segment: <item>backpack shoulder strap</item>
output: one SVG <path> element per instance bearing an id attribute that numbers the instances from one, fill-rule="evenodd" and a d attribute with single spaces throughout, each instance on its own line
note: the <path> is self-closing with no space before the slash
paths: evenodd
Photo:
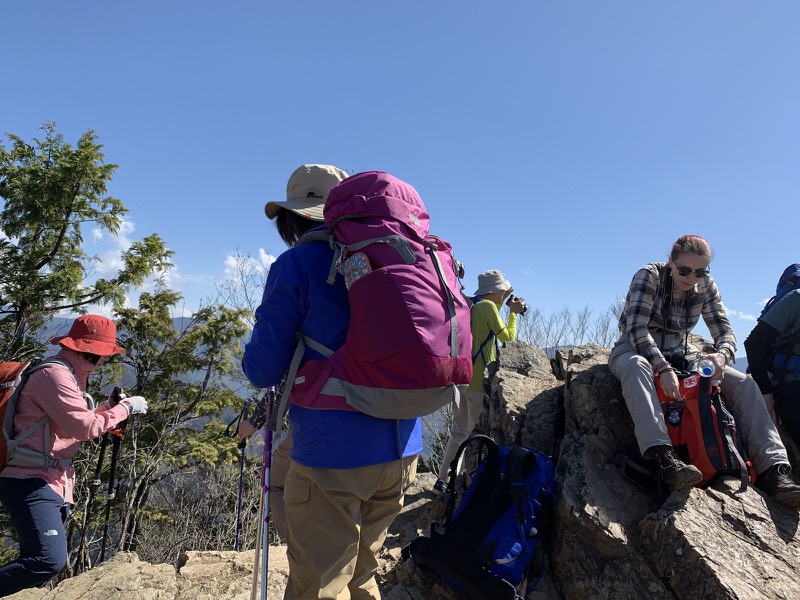
<path id="1" fill-rule="evenodd" d="M 336 242 L 331 232 L 327 229 L 315 230 L 306 232 L 298 241 L 294 246 L 298 246 L 313 242 L 323 242 L 328 244 L 334 251 L 334 255 L 327 279 L 327 283 L 331 285 L 334 283 L 338 267 L 340 266 L 343 258 L 346 247 Z"/>
<path id="2" fill-rule="evenodd" d="M 299 368 L 305 353 L 306 346 L 318 352 L 327 358 L 334 353 L 331 349 L 299 332 L 297 334 L 297 344 L 285 377 L 282 385 L 280 386 L 277 407 L 270 416 L 268 427 L 275 432 L 275 436 L 280 436 L 283 424 L 283 418 L 286 412 L 292 388 Z"/>
<path id="3" fill-rule="evenodd" d="M 36 371 L 49 366 L 56 365 L 66 368 L 74 375 L 74 368 L 65 360 L 56 356 L 53 356 L 35 364 L 26 369 L 26 377 Z"/>
<path id="4" fill-rule="evenodd" d="M 671 312 L 673 288 L 673 281 L 671 271 L 668 266 L 665 276 L 665 282 L 662 288 L 661 303 L 661 309 L 662 317 L 664 322 L 662 328 L 660 348 L 663 352 L 666 338 L 666 330 Z"/>
<path id="5" fill-rule="evenodd" d="M 710 401 L 714 406 L 720 420 L 727 445 L 738 463 L 741 484 L 739 490 L 740 492 L 744 492 L 747 488 L 749 480 L 749 473 L 746 461 L 740 452 L 733 437 L 733 433 L 735 425 L 734 417 L 727 409 L 721 400 L 719 389 L 718 387 L 715 392 L 710 394 Z"/>
<path id="6" fill-rule="evenodd" d="M 499 350 L 499 343 L 496 338 L 495 333 L 490 329 L 486 339 L 481 344 L 477 352 L 472 357 L 472 363 L 474 366 L 477 361 L 478 356 L 482 356 L 484 361 L 484 365 L 488 367 L 488 362 L 484 352 L 485 347 L 494 337 L 498 352 Z M 473 307 L 481 302 L 488 301 L 480 296 L 476 296 L 471 299 Z"/>
<path id="7" fill-rule="evenodd" d="M 25 430 L 8 442 L 9 453 L 8 465 L 15 466 L 13 455 L 18 450 L 19 444 L 40 428 L 44 427 L 44 451 L 41 455 L 44 466 L 55 466 L 62 467 L 72 464 L 72 459 L 50 459 L 51 448 L 50 433 L 50 416 L 45 416 L 32 426 Z M 14 393 L 18 395 L 18 400 L 25 384 L 32 373 L 46 367 L 56 365 L 69 370 L 74 375 L 74 369 L 69 363 L 58 357 L 54 356 L 47 359 L 37 361 L 25 369 L 21 375 L 21 381 Z M 24 461 L 16 466 L 28 466 L 28 462 Z M 40 453 L 24 449 L 30 454 L 35 455 Z"/>
<path id="8" fill-rule="evenodd" d="M 485 448 L 487 452 L 487 464 L 497 465 L 499 460 L 499 448 L 497 444 L 491 437 L 481 434 L 473 434 L 466 439 L 459 447 L 456 452 L 454 457 L 449 466 L 449 471 L 447 487 L 448 495 L 448 500 L 445 511 L 445 517 L 444 526 L 447 527 L 451 521 L 455 508 L 455 499 L 456 501 L 455 487 L 457 476 L 457 469 L 461 458 L 468 445 L 478 442 L 478 456 L 479 462 Z"/>

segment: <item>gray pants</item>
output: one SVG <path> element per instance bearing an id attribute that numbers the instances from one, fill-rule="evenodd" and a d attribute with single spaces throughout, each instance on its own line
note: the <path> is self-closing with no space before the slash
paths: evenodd
<path id="1" fill-rule="evenodd" d="M 786 450 L 767 410 L 760 390 L 753 379 L 732 368 L 726 368 L 720 387 L 727 406 L 734 416 L 745 449 L 758 475 L 775 464 L 789 463 Z M 621 382 L 623 395 L 634 424 L 634 432 L 642 455 L 649 448 L 656 445 L 672 445 L 665 423 L 655 386 L 653 370 L 649 362 L 635 351 L 627 336 L 623 335 L 616 343 L 609 358 L 609 369 Z"/>
<path id="2" fill-rule="evenodd" d="M 460 445 L 470 436 L 483 409 L 483 391 L 468 391 L 463 394 L 460 403 L 453 416 L 453 422 L 450 433 L 450 437 L 443 456 L 438 478 L 446 482 L 448 478 L 451 463 Z M 460 470 L 461 463 L 457 470 Z"/>

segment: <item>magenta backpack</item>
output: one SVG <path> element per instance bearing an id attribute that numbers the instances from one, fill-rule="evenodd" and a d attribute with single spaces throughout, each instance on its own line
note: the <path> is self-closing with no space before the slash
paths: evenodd
<path id="1" fill-rule="evenodd" d="M 350 319 L 345 344 L 335 352 L 302 335 L 290 367 L 283 399 L 308 408 L 357 410 L 379 418 L 413 418 L 434 412 L 453 400 L 457 405 L 472 376 L 470 312 L 459 281 L 461 266 L 454 258 L 451 244 L 429 233 L 429 216 L 414 187 L 384 172 L 366 172 L 349 177 L 330 191 L 324 208 L 327 231 L 308 232 L 299 243 L 325 241 L 335 249 L 328 282 L 332 284 L 336 276 L 344 276 L 350 303 Z M 316 350 L 328 358 L 308 361 L 298 370 L 306 345 Z"/>

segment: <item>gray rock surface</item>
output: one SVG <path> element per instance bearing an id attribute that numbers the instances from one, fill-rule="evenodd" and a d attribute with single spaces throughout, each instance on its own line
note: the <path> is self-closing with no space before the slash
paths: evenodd
<path id="1" fill-rule="evenodd" d="M 739 494 L 737 481 L 721 481 L 709 489 L 674 493 L 663 503 L 655 501 L 623 477 L 616 465 L 617 454 L 637 452 L 630 419 L 617 381 L 606 369 L 609 349 L 591 345 L 559 351 L 551 362 L 541 350 L 513 342 L 505 346 L 497 373 L 490 383 L 491 394 L 480 427 L 502 444 L 520 443 L 548 454 L 556 448 L 557 476 L 560 484 L 555 514 L 547 542 L 547 570 L 539 587 L 528 597 L 532 600 L 690 599 L 793 600 L 800 598 L 800 540 L 798 515 L 751 488 Z M 244 552 L 188 552 L 181 567 L 143 563 L 132 554 L 121 554 L 99 567 L 59 584 L 54 590 L 27 590 L 10 597 L 16 600 L 59 599 L 194 600 L 249 599 L 254 552 Z M 407 492 L 405 508 L 391 528 L 380 557 L 379 583 L 385 600 L 462 600 L 464 596 L 453 591 L 432 574 L 401 558 L 401 548 L 443 517 L 444 499 L 433 500 L 429 492 L 436 475 L 421 472 Z M 269 598 L 282 598 L 288 571 L 284 546 L 270 547 Z"/>
<path id="2" fill-rule="evenodd" d="M 798 515 L 751 488 L 738 494 L 738 482 L 723 480 L 710 489 L 673 493 L 661 507 L 622 476 L 614 464 L 618 452 L 636 453 L 631 423 L 618 382 L 605 368 L 609 349 L 587 346 L 558 352 L 557 361 L 565 379 L 566 428 L 558 468 L 561 487 L 551 563 L 564 599 L 609 598 L 752 599 L 800 598 Z"/>

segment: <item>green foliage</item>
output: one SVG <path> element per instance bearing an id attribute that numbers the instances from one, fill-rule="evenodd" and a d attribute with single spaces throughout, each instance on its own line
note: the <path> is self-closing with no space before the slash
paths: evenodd
<path id="1" fill-rule="evenodd" d="M 110 367 L 104 367 L 99 383 L 109 383 L 106 371 L 122 368 L 136 380 L 126 391 L 132 395 L 143 395 L 148 401 L 148 414 L 129 419 L 117 475 L 122 484 L 113 503 L 114 522 L 119 522 L 109 548 L 135 549 L 145 531 L 150 540 L 172 538 L 174 534 L 153 537 L 153 530 L 173 527 L 176 522 L 185 523 L 186 516 L 176 517 L 165 504 L 165 490 L 173 490 L 178 479 L 189 488 L 180 492 L 200 504 L 207 496 L 203 483 L 186 478 L 186 473 L 210 473 L 218 468 L 227 469 L 238 461 L 237 441 L 224 436 L 223 412 L 242 403 L 236 392 L 243 387 L 239 355 L 240 341 L 248 331 L 245 312 L 216 305 L 202 308 L 189 318 L 177 321 L 173 319 L 173 311 L 182 299 L 179 293 L 165 288 L 140 294 L 138 307 L 120 309 L 115 317 L 121 343 L 127 348 L 126 356 Z M 89 476 L 76 489 L 77 505 L 83 505 L 89 493 Z M 84 535 L 84 539 L 96 539 L 101 526 L 96 515 Z M 147 553 L 167 559 L 173 549 L 149 548 Z M 86 448 L 95 454 L 85 462 L 95 465 L 98 449 L 87 443 Z"/>
<path id="2" fill-rule="evenodd" d="M 3 202 L 0 218 L 0 314 L 0 360 L 21 359 L 42 349 L 36 334 L 55 313 L 62 310 L 79 311 L 88 304 L 108 304 L 121 307 L 126 293 L 132 286 L 141 285 L 146 278 L 171 266 L 169 260 L 172 255 L 158 235 L 152 235 L 132 245 L 123 255 L 123 267 L 115 277 L 86 283 L 100 259 L 86 254 L 82 247 L 84 227 L 91 226 L 116 235 L 127 211 L 120 200 L 109 195 L 107 189 L 117 165 L 104 162 L 102 147 L 93 131 L 84 133 L 73 148 L 56 130 L 54 123 L 46 122 L 41 128 L 45 135 L 31 145 L 9 132 L 10 150 L 0 144 L 0 198 Z"/>
<path id="3" fill-rule="evenodd" d="M 145 396 L 149 404 L 148 414 L 132 417 L 122 438 L 110 437 L 101 463 L 101 440 L 82 443 L 75 459 L 76 480 L 75 499 L 67 530 L 71 553 L 66 576 L 93 566 L 99 553 L 106 514 L 110 514 L 106 557 L 116 549 L 134 550 L 139 542 L 155 544 L 145 554 L 171 561 L 178 549 L 209 548 L 232 543 L 238 469 L 237 441 L 223 436 L 225 410 L 240 410 L 242 389 L 252 391 L 243 379 L 240 366 L 241 341 L 248 332 L 252 311 L 217 304 L 203 307 L 187 319 L 173 319 L 181 294 L 164 288 L 161 276 L 154 291 L 141 293 L 137 308 L 125 307 L 127 292 L 169 269 L 172 253 L 156 233 L 134 242 L 122 255 L 122 267 L 113 277 L 95 278 L 100 258 L 88 254 L 82 246 L 85 226 L 116 235 L 127 212 L 121 201 L 108 194 L 108 185 L 117 166 L 106 162 L 96 135 L 88 130 L 72 147 L 50 122 L 42 125 L 43 137 L 29 144 L 13 134 L 6 134 L 11 146 L 0 149 L 0 360 L 21 359 L 42 350 L 41 331 L 58 310 L 79 313 L 94 304 L 111 306 L 126 355 L 100 367 L 90 378 L 90 392 L 101 404 L 111 385 L 126 380 L 128 394 Z M 111 451 L 114 439 L 121 440 L 112 498 L 108 497 Z M 251 464 L 245 481 L 250 503 L 259 496 L 257 471 Z M 93 484 L 99 463 L 99 482 Z"/>

